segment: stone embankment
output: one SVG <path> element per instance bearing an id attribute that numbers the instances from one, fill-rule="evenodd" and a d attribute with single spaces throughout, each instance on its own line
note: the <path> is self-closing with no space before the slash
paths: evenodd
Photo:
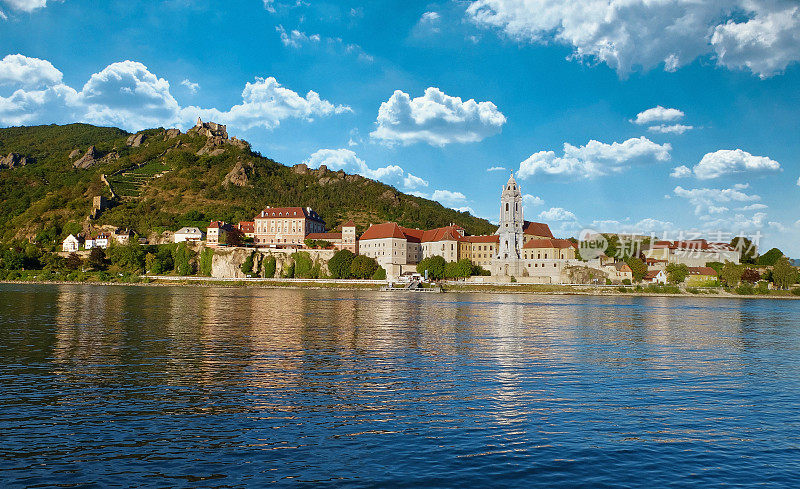
<path id="1" fill-rule="evenodd" d="M 276 276 L 280 276 L 293 262 L 292 255 L 298 251 L 307 252 L 314 263 L 320 265 L 326 272 L 328 262 L 337 250 L 305 250 L 261 249 L 256 250 L 249 248 L 231 247 L 233 248 L 214 248 L 214 255 L 212 261 L 212 278 L 228 279 L 229 278 L 240 279 L 248 276 L 257 277 L 262 273 L 264 260 L 269 256 L 273 256 L 276 261 Z M 253 272 L 249 274 L 242 272 L 241 266 L 252 253 L 253 259 Z"/>

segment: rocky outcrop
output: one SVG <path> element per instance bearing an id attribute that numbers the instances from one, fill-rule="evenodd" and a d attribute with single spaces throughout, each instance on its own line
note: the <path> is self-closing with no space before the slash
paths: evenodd
<path id="1" fill-rule="evenodd" d="M 69 153 L 68 158 L 71 160 L 80 156 L 81 152 L 79 149 L 74 149 Z"/>
<path id="2" fill-rule="evenodd" d="M 249 249 L 236 248 L 230 249 L 216 247 L 212 261 L 212 278 L 245 278 L 247 274 L 241 272 L 241 264 L 254 252 Z M 263 273 L 263 263 L 265 258 L 272 255 L 276 260 L 276 277 L 280 277 L 293 261 L 292 255 L 295 250 L 272 250 L 261 252 L 256 252 L 253 256 L 253 272 L 249 275 L 256 277 Z M 322 268 L 327 270 L 327 264 L 336 250 L 302 250 L 309 253 L 310 257 L 314 263 L 319 263 Z"/>
<path id="3" fill-rule="evenodd" d="M 181 132 L 179 129 L 167 129 L 165 132 L 165 140 L 173 139 L 179 136 L 180 136 Z"/>
<path id="4" fill-rule="evenodd" d="M 303 175 L 308 174 L 309 170 L 307 165 L 300 163 L 302 164 L 297 164 L 292 167 L 293 171 L 298 174 Z"/>
<path id="5" fill-rule="evenodd" d="M 84 156 L 77 160 L 72 163 L 75 168 L 84 169 L 89 168 L 99 163 L 98 162 L 97 157 L 99 156 L 95 146 L 90 146 Z"/>
<path id="6" fill-rule="evenodd" d="M 252 172 L 254 166 L 252 162 L 243 163 L 240 159 L 226 176 L 224 180 L 224 186 L 235 185 L 240 187 L 251 186 L 249 180 L 249 176 Z"/>
<path id="7" fill-rule="evenodd" d="M 145 134 L 141 133 L 130 135 L 126 141 L 126 144 L 134 148 L 139 147 L 143 143 L 145 139 Z"/>
<path id="8" fill-rule="evenodd" d="M 217 137 L 208 137 L 205 145 L 201 149 L 197 151 L 196 155 L 199 156 L 206 155 L 213 156 L 217 156 L 224 153 L 224 148 L 225 140 L 221 138 Z"/>
<path id="9" fill-rule="evenodd" d="M 17 168 L 35 162 L 35 158 L 30 158 L 20 154 L 16 153 L 10 153 L 4 157 L 0 158 L 0 169 L 4 168 L 9 169 Z"/>

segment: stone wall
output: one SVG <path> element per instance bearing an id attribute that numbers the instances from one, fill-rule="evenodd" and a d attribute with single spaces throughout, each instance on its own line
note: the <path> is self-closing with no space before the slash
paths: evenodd
<path id="1" fill-rule="evenodd" d="M 249 248 L 214 248 L 214 254 L 212 262 L 212 278 L 246 278 L 247 274 L 241 272 L 241 266 L 254 250 Z M 254 270 L 263 271 L 263 260 L 269 256 L 274 256 L 276 260 L 276 277 L 279 277 L 292 262 L 291 255 L 298 251 L 308 252 L 312 261 L 320 264 L 324 272 L 328 274 L 327 263 L 337 250 L 291 250 L 273 249 L 265 250 L 255 251 L 254 260 Z"/>

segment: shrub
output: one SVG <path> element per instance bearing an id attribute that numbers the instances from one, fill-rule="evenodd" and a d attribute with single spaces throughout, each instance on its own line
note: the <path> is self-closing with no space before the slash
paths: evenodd
<path id="1" fill-rule="evenodd" d="M 328 263 L 328 268 L 332 277 L 336 279 L 343 279 L 350 278 L 350 273 L 351 265 L 355 257 L 355 256 L 350 250 L 340 250 L 334 254 Z"/>
<path id="2" fill-rule="evenodd" d="M 212 276 L 212 267 L 214 251 L 212 248 L 206 248 L 201 252 L 200 259 L 200 274 L 204 276 Z"/>
<path id="3" fill-rule="evenodd" d="M 286 265 L 283 269 L 281 275 L 282 278 L 294 278 L 295 276 L 295 265 L 293 261 Z"/>
<path id="4" fill-rule="evenodd" d="M 352 260 L 350 271 L 352 277 L 362 279 L 367 279 L 372 277 L 379 265 L 375 259 L 364 255 L 358 255 Z"/>
<path id="5" fill-rule="evenodd" d="M 386 270 L 382 267 L 378 267 L 375 271 L 372 277 L 373 280 L 386 280 L 387 276 Z"/>
<path id="6" fill-rule="evenodd" d="M 254 258 L 255 252 L 251 252 L 244 261 L 240 267 L 241 271 L 246 274 L 250 274 L 253 270 Z"/>
<path id="7" fill-rule="evenodd" d="M 312 273 L 314 265 L 309 253 L 301 251 L 294 253 L 291 255 L 294 262 L 294 278 L 314 278 Z"/>
<path id="8" fill-rule="evenodd" d="M 177 274 L 182 276 L 186 276 L 192 274 L 191 257 L 191 251 L 184 241 L 177 246 L 173 252 L 174 269 Z"/>
<path id="9" fill-rule="evenodd" d="M 631 285 L 631 280 L 627 279 L 624 279 L 622 282 L 623 285 Z"/>
<path id="10" fill-rule="evenodd" d="M 800 287 L 798 287 L 791 290 L 791 293 L 796 296 L 800 296 Z"/>
<path id="11" fill-rule="evenodd" d="M 671 263 L 666 266 L 667 279 L 670 284 L 679 284 L 683 282 L 688 275 L 688 267 L 684 264 L 675 264 Z"/>
<path id="12" fill-rule="evenodd" d="M 741 295 L 753 295 L 754 293 L 754 289 L 752 285 L 753 284 L 746 283 L 742 283 L 742 284 L 736 287 L 735 289 L 735 293 Z"/>
<path id="13" fill-rule="evenodd" d="M 699 294 L 699 289 L 693 287 L 689 287 L 688 289 L 687 287 L 687 291 L 692 294 Z"/>
<path id="14" fill-rule="evenodd" d="M 277 266 L 275 256 L 269 255 L 263 259 L 262 268 L 264 278 L 271 278 L 275 277 L 276 270 Z"/>

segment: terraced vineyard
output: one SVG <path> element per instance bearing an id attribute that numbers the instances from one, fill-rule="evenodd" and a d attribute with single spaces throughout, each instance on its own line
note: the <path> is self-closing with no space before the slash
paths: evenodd
<path id="1" fill-rule="evenodd" d="M 160 177 L 172 169 L 166 164 L 160 161 L 151 161 L 142 166 L 132 170 L 127 170 L 108 178 L 115 191 L 122 199 L 130 199 L 139 197 L 143 188 L 154 178 Z"/>

